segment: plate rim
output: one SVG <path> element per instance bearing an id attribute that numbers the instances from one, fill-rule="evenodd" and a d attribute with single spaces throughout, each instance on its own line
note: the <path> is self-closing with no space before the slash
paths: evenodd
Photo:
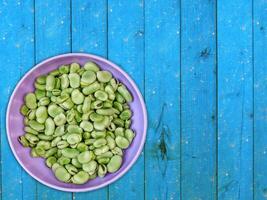
<path id="1" fill-rule="evenodd" d="M 23 75 L 23 76 L 16 85 L 8 101 L 8 105 L 6 111 L 6 133 L 8 140 L 8 142 L 13 154 L 20 165 L 28 174 L 36 180 L 43 184 L 47 186 L 61 191 L 70 192 L 86 192 L 96 190 L 104 187 L 116 181 L 128 172 L 131 167 L 135 164 L 141 153 L 144 147 L 145 142 L 147 133 L 147 111 L 144 99 L 139 89 L 132 78 L 122 69 L 119 66 L 103 57 L 92 54 L 86 53 L 66 53 L 64 54 L 60 54 L 46 59 L 35 65 Z M 133 87 L 136 92 L 139 99 L 140 99 L 141 105 L 143 111 L 144 119 L 144 129 L 142 138 L 139 146 L 137 152 L 134 157 L 130 162 L 128 166 L 125 167 L 118 175 L 107 181 L 103 183 L 96 186 L 93 186 L 89 188 L 67 188 L 59 186 L 54 185 L 46 182 L 32 174 L 30 170 L 27 169 L 19 158 L 12 144 L 10 136 L 10 132 L 8 124 L 8 120 L 10 113 L 11 102 L 13 101 L 14 96 L 18 89 L 18 88 L 27 76 L 29 74 L 46 63 L 59 58 L 66 57 L 70 56 L 79 56 L 86 57 L 98 60 L 102 62 L 106 63 L 111 66 L 116 70 L 123 74 Z"/>

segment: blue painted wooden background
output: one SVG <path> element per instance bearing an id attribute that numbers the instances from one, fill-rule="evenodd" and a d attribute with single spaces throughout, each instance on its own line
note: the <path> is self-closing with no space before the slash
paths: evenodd
<path id="1" fill-rule="evenodd" d="M 208 200 L 212 199 L 227 200 L 256 200 L 267 199 L 267 0 L 259 0 L 107 0 L 0 0 L 0 102 L 1 116 L 0 121 L 1 143 L 1 194 L 0 198 L 4 200 L 31 200 L 35 199 L 60 200 L 80 200 L 84 199 L 117 200 L 166 200 Z M 5 123 L 6 106 L 13 89 L 24 73 L 37 63 L 49 57 L 68 52 L 87 52 L 105 57 L 118 64 L 133 77 L 145 98 L 149 117 L 149 125 L 145 148 L 134 167 L 121 179 L 105 188 L 88 193 L 68 193 L 50 189 L 31 178 L 19 165 L 14 158 L 7 142 Z"/>

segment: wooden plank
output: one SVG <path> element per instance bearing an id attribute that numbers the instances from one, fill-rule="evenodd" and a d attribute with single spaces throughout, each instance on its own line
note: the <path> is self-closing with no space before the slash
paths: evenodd
<path id="1" fill-rule="evenodd" d="M 22 2 L 13 0 L 14 1 L 1 1 L 0 6 L 0 30 L 0 60 L 3 65 L 0 68 L 1 89 L 0 93 L 2 97 L 0 101 L 1 115 L 0 123 L 1 129 L 1 161 L 2 165 L 1 170 L 2 177 L 1 180 L 2 184 L 1 191 L 2 193 L 0 199 L 35 199 L 36 194 L 35 187 L 35 180 L 30 177 L 19 165 L 16 161 L 11 151 L 7 141 L 5 125 L 6 111 L 8 100 L 15 86 L 21 77 L 28 69 L 34 65 L 34 45 L 33 41 L 34 33 L 34 26 L 33 1 L 31 0 Z M 30 193 L 26 192 L 32 188 Z"/>
<path id="2" fill-rule="evenodd" d="M 68 52 L 70 52 L 70 0 L 60 0 L 58 1 L 49 0 L 45 1 L 35 1 L 35 18 L 36 56 L 36 61 L 37 63 L 49 57 Z M 72 194 L 55 190 L 43 185 L 38 182 L 37 187 L 38 199 L 52 199 L 63 200 L 72 199 Z"/>
<path id="3" fill-rule="evenodd" d="M 233 0 L 226 3 L 223 1 L 218 1 L 218 92 L 218 199 L 240 199 L 244 200 L 253 198 L 253 75 L 252 52 L 252 4 L 251 0 Z"/>
<path id="4" fill-rule="evenodd" d="M 99 55 L 107 58 L 107 0 L 93 1 L 80 0 L 76 0 L 72 2 L 72 48 L 73 52 L 86 52 Z M 103 200 L 108 199 L 108 187 L 107 187 L 94 191 L 83 193 L 77 193 L 73 194 L 73 199 L 77 200 L 90 199 L 96 199 Z"/>
<path id="5" fill-rule="evenodd" d="M 215 23 L 216 19 L 215 10 L 216 8 L 215 1 L 187 0 L 183 0 L 181 6 L 181 31 L 181 94 L 181 107 L 182 147 L 181 158 L 182 199 L 216 199 L 216 109 L 216 39 L 215 35 L 216 29 Z"/>
<path id="6" fill-rule="evenodd" d="M 112 0 L 108 2 L 108 58 L 120 66 L 134 79 L 142 93 L 144 92 L 144 20 L 144 5 L 143 0 L 132 0 L 131 2 L 122 0 Z M 136 199 L 140 200 L 144 199 L 144 157 L 142 154 L 139 158 L 137 163 L 130 169 L 128 173 L 109 187 L 109 200 L 126 199 Z"/>
<path id="7" fill-rule="evenodd" d="M 145 152 L 145 199 L 179 199 L 180 193 L 180 65 L 180 60 L 179 56 L 180 52 L 180 11 L 179 0 L 171 0 L 161 1 L 147 0 L 145 3 L 145 96 L 149 119 L 149 124 Z"/>
<path id="8" fill-rule="evenodd" d="M 266 167 L 267 165 L 267 156 L 266 158 L 267 150 L 267 134 L 266 136 L 267 125 L 266 121 L 267 117 L 267 96 L 266 92 L 267 84 L 266 80 L 267 72 L 267 61 L 266 57 L 267 51 L 267 34 L 266 30 L 267 26 L 267 2 L 264 0 L 254 0 L 254 25 L 254 35 L 253 39 L 254 43 L 254 178 L 254 200 L 267 199 L 267 179 L 266 181 L 267 171 Z"/>

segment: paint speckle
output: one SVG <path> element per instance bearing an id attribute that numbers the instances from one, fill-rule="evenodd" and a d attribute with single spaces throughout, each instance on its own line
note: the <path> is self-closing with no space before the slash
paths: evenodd
<path id="1" fill-rule="evenodd" d="M 235 148 L 235 144 L 231 144 L 229 145 L 231 148 Z"/>
<path id="2" fill-rule="evenodd" d="M 267 188 L 264 188 L 263 191 L 263 195 L 266 199 L 267 197 Z"/>
<path id="3" fill-rule="evenodd" d="M 93 17 L 98 18 L 99 17 L 99 13 L 97 13 L 93 15 L 95 16 Z"/>
<path id="4" fill-rule="evenodd" d="M 123 39 L 123 40 L 125 43 L 128 42 L 128 37 L 124 38 Z"/>
<path id="5" fill-rule="evenodd" d="M 210 55 L 211 49 L 207 47 L 203 49 L 200 53 L 200 57 L 205 58 L 205 59 L 209 57 Z"/>
<path id="6" fill-rule="evenodd" d="M 242 31 L 245 31 L 246 30 L 246 26 L 244 25 L 242 25 L 241 28 Z"/>

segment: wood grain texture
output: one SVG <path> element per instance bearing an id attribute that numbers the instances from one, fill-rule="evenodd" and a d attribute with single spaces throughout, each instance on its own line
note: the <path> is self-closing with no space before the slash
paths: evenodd
<path id="1" fill-rule="evenodd" d="M 112 0 L 108 2 L 108 58 L 117 64 L 129 74 L 134 79 L 142 93 L 144 93 L 144 18 L 144 4 L 142 0 L 132 0 L 130 4 L 126 1 L 122 0 Z M 144 199 L 144 157 L 142 153 L 137 162 L 128 173 L 109 187 L 109 199 L 113 200 L 122 199 L 136 199 L 140 200 Z"/>
<path id="2" fill-rule="evenodd" d="M 90 53 L 102 56 L 107 58 L 107 0 L 96 1 L 76 0 L 72 2 L 72 52 L 83 52 Z M 77 200 L 90 199 L 103 200 L 108 199 L 108 187 L 106 187 L 95 191 L 82 193 L 77 193 L 73 194 L 73 199 Z"/>
<path id="3" fill-rule="evenodd" d="M 36 54 L 36 62 L 38 63 L 46 58 L 60 54 L 70 52 L 70 4 L 70 0 L 60 0 L 58 1 L 49 0 L 45 1 L 35 1 L 35 30 L 36 48 L 35 46 Z M 37 198 L 42 200 L 47 199 L 68 200 L 72 199 L 72 193 L 63 192 L 50 188 L 40 183 L 37 183 Z"/>
<path id="4" fill-rule="evenodd" d="M 35 182 L 19 165 L 16 161 L 12 153 L 7 141 L 5 125 L 6 111 L 8 100 L 17 82 L 21 77 L 34 63 L 34 45 L 33 41 L 34 33 L 34 24 L 33 1 L 28 1 L 20 2 L 13 0 L 15 1 L 1 1 L 0 4 L 0 50 L 0 59 L 1 63 L 0 72 L 0 84 L 1 88 L 0 92 L 1 96 L 0 102 L 1 114 L 0 124 L 1 138 L 1 165 L 2 163 L 1 171 L 2 177 L 1 181 L 2 185 L 1 190 L 1 199 L 28 199 L 30 200 L 35 199 L 36 194 L 35 187 Z M 30 188 L 34 188 L 31 193 L 26 193 Z"/>
<path id="5" fill-rule="evenodd" d="M 234 0 L 227 3 L 218 0 L 218 92 L 218 199 L 240 199 L 244 200 L 253 198 L 253 107 L 253 75 L 252 52 L 252 4 L 251 0 Z"/>
<path id="6" fill-rule="evenodd" d="M 267 198 L 267 167 L 267 137 L 266 133 L 267 129 L 267 95 L 266 91 L 267 87 L 267 83 L 266 79 L 267 75 L 267 60 L 266 58 L 267 52 L 267 3 L 265 0 L 254 0 L 254 39 L 253 37 L 254 45 L 254 121 L 254 179 L 255 177 L 254 186 L 254 200 L 262 200 Z"/>
<path id="7" fill-rule="evenodd" d="M 180 49 L 180 8 L 178 0 L 155 1 L 151 0 L 145 1 L 145 99 L 149 117 L 148 124 L 148 129 L 145 148 L 145 199 L 179 199 L 180 193 L 180 102 L 180 61 L 179 57 Z"/>
<path id="8" fill-rule="evenodd" d="M 181 167 L 182 185 L 182 199 L 203 199 L 207 200 L 216 198 L 216 111 L 216 14 L 216 8 L 215 1 L 187 0 L 183 0 L 181 10 L 182 15 L 181 50 L 181 101 L 182 153 Z"/>

